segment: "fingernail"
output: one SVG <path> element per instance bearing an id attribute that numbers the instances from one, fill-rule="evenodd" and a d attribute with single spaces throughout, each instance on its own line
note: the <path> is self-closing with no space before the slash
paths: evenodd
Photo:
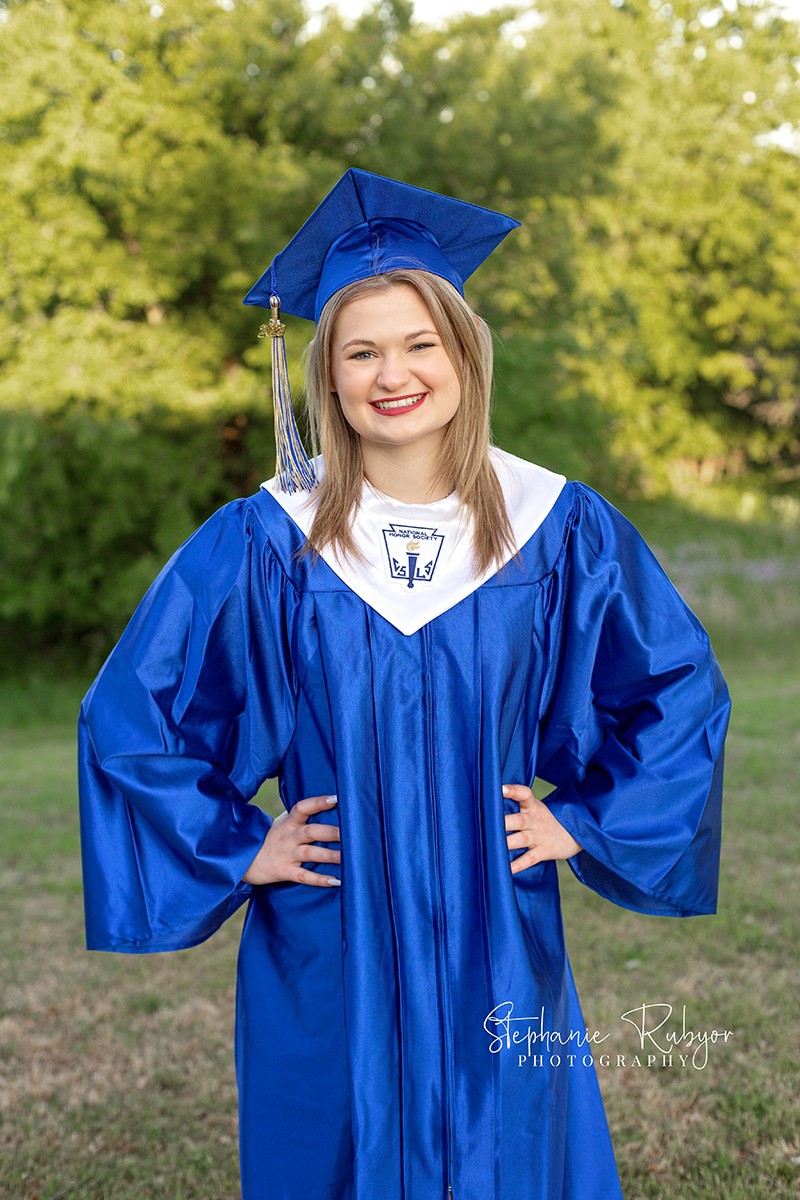
<path id="1" fill-rule="evenodd" d="M 340 880 L 334 877 L 327 877 L 327 881 L 329 885 L 335 885 L 340 886 L 341 882 Z"/>
<path id="2" fill-rule="evenodd" d="M 327 798 L 327 803 L 330 805 L 336 804 L 338 799 L 337 795 L 333 794 Z"/>
<path id="3" fill-rule="evenodd" d="M 502 792 L 503 790 L 503 794 L 507 796 L 509 793 L 510 788 L 506 785 L 503 785 Z"/>

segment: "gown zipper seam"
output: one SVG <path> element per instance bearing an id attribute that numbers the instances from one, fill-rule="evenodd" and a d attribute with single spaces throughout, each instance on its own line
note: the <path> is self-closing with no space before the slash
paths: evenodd
<path id="1" fill-rule="evenodd" d="M 429 785 L 433 831 L 434 867 L 435 871 L 438 924 L 438 948 L 442 986 L 442 1015 L 444 1039 L 443 1052 L 443 1070 L 445 1090 L 446 1152 L 446 1179 L 448 1190 L 448 1200 L 453 1200 L 451 1167 L 452 1163 L 452 1111 L 451 1107 L 449 1059 L 450 1044 L 449 1015 L 449 989 L 447 971 L 446 938 L 439 858 L 439 823 L 437 818 L 434 761 L 433 716 L 433 673 L 429 626 L 425 625 L 424 633 L 427 741 Z"/>

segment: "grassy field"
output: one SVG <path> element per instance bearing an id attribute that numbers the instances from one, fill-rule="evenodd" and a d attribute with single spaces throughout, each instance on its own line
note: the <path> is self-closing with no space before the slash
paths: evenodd
<path id="1" fill-rule="evenodd" d="M 800 753 L 800 536 L 793 530 L 689 517 L 676 509 L 638 507 L 632 513 L 701 617 L 709 623 L 733 695 L 719 915 L 682 921 L 638 916 L 607 904 L 563 872 L 564 910 L 570 954 L 587 1025 L 606 1036 L 609 1066 L 598 1066 L 626 1199 L 737 1200 L 797 1196 L 800 1175 L 797 918 L 800 907 L 800 839 L 795 804 Z M 40 677 L 0 686 L 0 899 L 0 1195 L 12 1200 L 182 1198 L 233 1200 L 238 1194 L 235 1085 L 232 1056 L 234 971 L 240 914 L 203 946 L 177 954 L 131 957 L 84 952 L 74 773 L 74 713 L 83 684 Z M 620 1017 L 641 1005 L 670 1004 L 675 1012 L 665 1030 L 679 1031 L 684 1004 L 687 1028 L 734 1031 L 726 1044 L 710 1045 L 707 1066 L 647 1064 L 652 1048 L 638 1049 L 636 1030 Z"/>

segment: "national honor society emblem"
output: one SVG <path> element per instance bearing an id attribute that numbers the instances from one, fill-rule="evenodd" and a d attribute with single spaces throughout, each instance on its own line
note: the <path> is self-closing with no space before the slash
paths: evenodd
<path id="1" fill-rule="evenodd" d="M 431 582 L 444 539 L 444 535 L 438 534 L 435 527 L 413 527 L 391 524 L 388 529 L 384 528 L 382 531 L 387 551 L 390 570 L 392 579 L 403 580 L 410 590 L 418 582 Z"/>

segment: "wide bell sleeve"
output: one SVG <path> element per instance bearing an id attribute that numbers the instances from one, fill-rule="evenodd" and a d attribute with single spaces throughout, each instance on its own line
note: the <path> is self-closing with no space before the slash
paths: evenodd
<path id="1" fill-rule="evenodd" d="M 87 942 L 88 948 L 136 953 L 186 948 L 207 938 L 242 903 L 252 889 L 241 881 L 266 836 L 272 820 L 250 801 L 265 778 L 277 775 L 294 730 L 297 688 L 290 652 L 292 615 L 297 599 L 247 501 L 237 501 L 222 508 L 177 551 L 145 596 L 81 706 L 79 729 L 79 792 Z"/>
<path id="2" fill-rule="evenodd" d="M 730 706 L 728 692 L 704 629 L 674 588 L 638 532 L 620 513 L 590 489 L 575 484 L 575 500 L 559 560 L 548 583 L 550 644 L 546 648 L 548 663 L 535 773 L 556 786 L 545 803 L 583 849 L 568 862 L 580 881 L 615 903 L 642 913 L 681 916 L 716 912 L 719 865 L 723 751 Z"/>

